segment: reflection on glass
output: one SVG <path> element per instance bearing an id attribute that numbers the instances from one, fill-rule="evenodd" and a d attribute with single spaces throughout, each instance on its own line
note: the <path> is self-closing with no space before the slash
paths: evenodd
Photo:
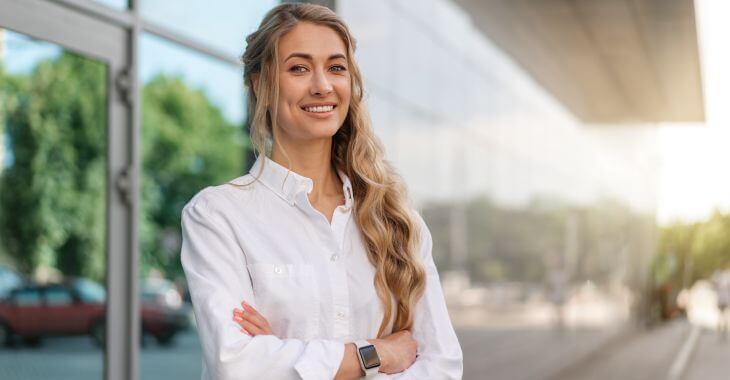
<path id="1" fill-rule="evenodd" d="M 256 0 L 250 1 L 228 0 L 215 0 L 203 2 L 194 0 L 186 0 L 176 1 L 173 7 L 168 0 L 143 0 L 141 4 L 141 12 L 145 19 L 163 26 L 194 40 L 204 43 L 229 54 L 234 57 L 240 56 L 245 46 L 245 36 L 254 31 L 267 11 L 274 6 L 279 4 L 280 0 Z"/>
<path id="2" fill-rule="evenodd" d="M 128 7 L 128 0 L 93 0 L 95 1 L 119 10 L 126 10 Z"/>
<path id="3" fill-rule="evenodd" d="M 143 160 L 140 281 L 144 347 L 140 357 L 141 379 L 175 378 L 180 379 L 196 379 L 200 377 L 202 361 L 200 345 L 193 324 L 193 315 L 179 256 L 181 240 L 180 229 L 182 207 L 199 191 L 206 186 L 223 183 L 242 174 L 245 167 L 244 156 L 247 139 L 243 123 L 244 100 L 241 75 L 238 67 L 216 61 L 156 37 L 144 35 L 141 42 L 142 116 L 142 156 Z"/>
<path id="4" fill-rule="evenodd" d="M 655 190 L 652 171 L 641 172 L 628 145 L 646 154 L 653 149 L 651 133 L 610 137 L 616 144 L 603 143 L 559 104 L 489 40 L 454 1 L 429 1 L 418 7 L 406 1 L 375 0 L 371 1 L 337 0 L 338 12 L 346 19 L 359 43 L 357 56 L 366 81 L 376 134 L 383 137 L 387 152 L 409 185 L 409 192 L 426 220 L 433 238 L 433 254 L 440 273 L 451 316 L 464 350 L 465 378 L 482 378 L 486 372 L 501 378 L 550 378 L 556 363 L 567 363 L 580 357 L 583 348 L 596 347 L 641 310 L 632 310 L 629 300 L 650 303 L 644 298 L 655 235 L 654 212 Z"/>
<path id="5" fill-rule="evenodd" d="M 240 126 L 245 118 L 242 73 L 239 67 L 219 62 L 160 38 L 147 34 L 142 34 L 141 41 L 140 76 L 143 84 L 147 84 L 163 76 L 169 79 L 173 78 L 196 92 L 200 92 L 215 107 L 221 111 L 223 117 L 228 121 Z"/>
<path id="6" fill-rule="evenodd" d="M 74 285 L 78 282 L 93 283 L 102 290 L 105 281 L 106 185 L 106 65 L 68 52 L 51 44 L 34 40 L 20 34 L 0 29 L 0 201 L 0 284 L 5 288 L 0 290 L 0 377 L 24 379 L 60 378 L 101 378 L 103 371 L 103 351 L 105 310 L 104 297 L 88 298 Z"/>

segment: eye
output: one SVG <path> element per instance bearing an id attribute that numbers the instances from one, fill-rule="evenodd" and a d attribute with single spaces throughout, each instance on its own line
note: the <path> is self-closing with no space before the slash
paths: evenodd
<path id="1" fill-rule="evenodd" d="M 335 65 L 331 67 L 330 70 L 334 72 L 343 72 L 348 70 L 344 67 L 345 66 L 340 65 Z"/>
<path id="2" fill-rule="evenodd" d="M 300 65 L 295 65 L 290 68 L 289 71 L 295 73 L 302 73 L 306 71 L 308 69 L 304 66 Z"/>

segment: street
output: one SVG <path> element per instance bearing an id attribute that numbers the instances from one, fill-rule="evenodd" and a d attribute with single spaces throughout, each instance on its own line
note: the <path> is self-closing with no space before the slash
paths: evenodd
<path id="1" fill-rule="evenodd" d="M 730 340 L 720 338 L 712 329 L 691 324 L 685 318 L 679 318 L 651 329 L 640 329 L 626 325 L 586 326 L 566 326 L 562 328 L 536 323 L 531 324 L 499 322 L 493 320 L 489 323 L 465 322 L 480 314 L 476 311 L 452 310 L 457 332 L 464 354 L 464 379 L 515 380 L 614 380 L 705 380 L 724 379 L 730 356 Z M 46 338 L 38 348 L 24 345 L 0 349 L 0 379 L 46 380 L 51 379 L 102 379 L 102 354 L 89 337 Z M 194 329 L 178 335 L 172 347 L 161 347 L 151 338 L 147 338 L 140 357 L 140 378 L 151 380 L 163 379 L 196 380 L 200 378 L 202 352 Z"/>

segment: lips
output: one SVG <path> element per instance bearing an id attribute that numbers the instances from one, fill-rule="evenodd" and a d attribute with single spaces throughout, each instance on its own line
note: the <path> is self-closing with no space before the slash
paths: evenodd
<path id="1" fill-rule="evenodd" d="M 334 104 L 308 104 L 308 105 L 300 107 L 308 117 L 316 119 L 329 119 L 335 115 L 335 110 L 337 106 Z"/>
<path id="2" fill-rule="evenodd" d="M 328 113 L 332 111 L 337 107 L 337 103 L 309 103 L 311 104 L 306 104 L 300 107 L 303 110 L 308 113 L 317 114 L 324 114 Z"/>

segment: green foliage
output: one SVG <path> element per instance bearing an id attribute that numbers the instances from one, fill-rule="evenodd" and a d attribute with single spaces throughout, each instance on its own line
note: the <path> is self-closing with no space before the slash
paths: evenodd
<path id="1" fill-rule="evenodd" d="M 186 202 L 196 193 L 206 186 L 224 182 L 241 173 L 244 162 L 244 143 L 242 129 L 226 121 L 219 109 L 212 105 L 202 92 L 189 89 L 181 79 L 158 76 L 146 85 L 143 92 L 142 136 L 143 142 L 142 212 L 143 216 L 141 227 L 143 273 L 152 268 L 164 271 L 171 278 L 182 274 L 179 260 L 181 211 Z"/>
<path id="2" fill-rule="evenodd" d="M 55 266 L 71 275 L 82 275 L 98 278 L 103 276 L 104 223 L 105 147 L 105 127 L 106 114 L 105 95 L 106 71 L 102 64 L 70 54 L 64 54 L 56 59 L 42 62 L 27 76 L 13 76 L 2 72 L 1 91 L 5 105 L 5 128 L 12 145 L 13 165 L 5 169 L 0 180 L 0 234 L 5 250 L 25 273 L 42 264 Z"/>
<path id="3" fill-rule="evenodd" d="M 695 278 L 708 277 L 716 270 L 726 266 L 730 263 L 730 215 L 725 215 L 718 213 L 714 213 L 711 218 L 700 225 L 694 237 L 692 244 L 691 252 L 693 259 L 693 274 Z"/>
<path id="4" fill-rule="evenodd" d="M 573 281 L 607 282 L 627 265 L 640 265 L 630 261 L 629 257 L 650 254 L 641 244 L 654 238 L 651 232 L 654 226 L 653 220 L 633 212 L 626 206 L 612 200 L 603 200 L 589 206 L 577 206 L 549 198 L 537 199 L 523 207 L 502 207 L 487 198 L 475 198 L 460 206 L 466 209 L 466 234 L 467 256 L 466 269 L 475 282 L 518 281 L 537 283 L 545 281 L 549 272 L 555 270 L 568 271 Z M 427 205 L 423 210 L 434 240 L 433 252 L 436 263 L 440 270 L 457 269 L 451 261 L 451 214 L 449 210 L 456 205 L 449 203 Z M 627 278 L 633 282 L 642 280 L 637 278 Z"/>
<path id="5" fill-rule="evenodd" d="M 657 247 L 659 257 L 671 257 L 677 264 L 670 273 L 661 273 L 662 269 L 660 263 L 655 264 L 655 277 L 660 277 L 666 282 L 671 282 L 678 284 L 688 281 L 689 285 L 696 280 L 710 277 L 714 271 L 730 264 L 730 214 L 724 214 L 716 212 L 706 221 L 695 223 L 677 223 L 661 228 Z"/>
<path id="6" fill-rule="evenodd" d="M 0 67 L 0 124 L 5 126 L 14 163 L 0 173 L 0 238 L 4 252 L 26 274 L 40 265 L 54 266 L 67 275 L 79 275 L 101 280 L 105 273 L 106 193 L 106 98 L 106 67 L 101 63 L 67 53 L 39 63 L 29 75 L 10 75 Z M 245 146 L 241 127 L 230 124 L 202 92 L 186 87 L 181 79 L 157 76 L 143 88 L 142 127 L 142 153 L 143 157 L 141 241 L 143 273 L 154 267 L 171 277 L 179 276 L 180 214 L 185 203 L 204 186 L 221 183 L 241 173 Z"/>

